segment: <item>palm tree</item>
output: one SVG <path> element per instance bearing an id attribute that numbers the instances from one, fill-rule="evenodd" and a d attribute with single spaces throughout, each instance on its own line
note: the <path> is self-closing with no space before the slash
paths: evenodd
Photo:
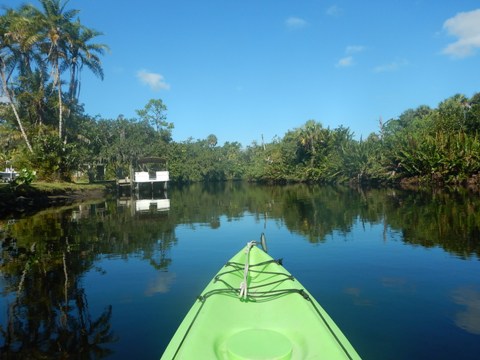
<path id="1" fill-rule="evenodd" d="M 15 31 L 15 29 L 19 29 L 18 22 L 22 20 L 13 10 L 7 10 L 7 14 L 0 19 L 0 75 L 2 86 L 2 91 L 7 101 L 13 112 L 21 133 L 30 152 L 33 153 L 33 150 L 15 105 L 14 96 L 13 92 L 9 87 L 9 82 L 10 78 L 13 73 L 19 59 L 19 53 L 13 44 L 16 42 L 11 40 L 19 35 Z"/>
<path id="2" fill-rule="evenodd" d="M 103 35 L 102 33 L 84 26 L 83 27 L 78 20 L 69 27 L 67 35 L 68 56 L 66 64 L 70 70 L 69 99 L 72 103 L 79 95 L 81 86 L 80 77 L 81 71 L 85 65 L 96 76 L 103 80 L 104 74 L 99 55 L 103 55 L 108 48 L 108 46 L 104 44 L 99 44 L 91 43 L 91 40 L 98 36 Z"/>
<path id="3" fill-rule="evenodd" d="M 47 65 L 42 57 L 39 45 L 40 45 L 43 38 L 39 24 L 35 19 L 35 15 L 38 11 L 30 5 L 24 5 L 17 10 L 7 9 L 5 14 L 0 18 L 5 26 L 2 32 L 3 38 L 2 44 L 8 48 L 8 50 L 15 60 L 14 64 L 11 68 L 11 76 L 14 72 L 18 75 L 16 79 L 19 86 L 12 94 L 18 102 L 18 108 L 23 109 L 29 107 L 35 110 L 30 112 L 30 122 L 33 124 L 42 124 L 46 112 L 44 103 L 46 89 L 45 84 L 48 75 Z M 25 99 L 35 99 L 35 101 L 26 101 L 27 107 L 23 106 Z"/>
<path id="4" fill-rule="evenodd" d="M 299 136 L 300 143 L 305 150 L 306 153 L 310 155 L 311 166 L 313 165 L 317 150 L 317 144 L 319 144 L 323 141 L 321 140 L 322 136 L 322 127 L 321 123 L 317 122 L 314 120 L 308 120 L 303 127 L 299 130 Z"/>
<path id="5" fill-rule="evenodd" d="M 68 30 L 71 26 L 72 20 L 79 12 L 79 10 L 64 10 L 68 0 L 40 0 L 43 11 L 37 11 L 35 18 L 41 26 L 44 39 L 42 46 L 43 50 L 52 69 L 51 74 L 54 87 L 57 91 L 58 97 L 59 116 L 58 121 L 58 136 L 62 139 L 63 131 L 63 110 L 62 91 L 61 70 L 64 62 L 68 62 L 67 57 Z"/>
<path id="6" fill-rule="evenodd" d="M 93 39 L 102 34 L 80 24 L 79 20 L 72 21 L 80 10 L 66 10 L 67 0 L 39 0 L 41 6 L 37 8 L 32 5 L 24 5 L 15 10 L 7 8 L 4 14 L 0 16 L 0 66 L 1 94 L 5 102 L 12 110 L 19 128 L 30 151 L 31 147 L 24 124 L 29 121 L 33 125 L 43 125 L 48 111 L 54 109 L 46 103 L 52 101 L 58 105 L 58 136 L 61 140 L 64 135 L 65 111 L 64 99 L 68 97 L 70 105 L 78 98 L 80 87 L 80 73 L 84 66 L 90 69 L 94 74 L 103 79 L 103 71 L 100 61 L 100 56 L 107 49 L 107 45 L 91 43 Z M 70 69 L 70 81 L 67 95 L 62 93 L 62 73 Z M 50 72 L 51 84 L 46 83 Z M 53 100 L 50 95 L 56 94 L 57 100 Z M 17 84 L 12 86 L 14 78 Z"/>
<path id="7" fill-rule="evenodd" d="M 32 7 L 29 5 L 24 5 L 17 11 L 8 8 L 2 19 L 4 26 L 2 33 L 3 39 L 2 43 L 9 48 L 11 52 L 15 55 L 19 62 L 18 71 L 23 76 L 27 76 L 32 73 L 32 62 L 34 61 L 38 63 L 42 62 L 38 52 L 39 51 L 35 51 L 36 46 L 41 39 L 41 35 L 39 34 L 37 24 L 32 20 L 31 16 Z"/>
<path id="8" fill-rule="evenodd" d="M 212 148 L 216 146 L 218 141 L 218 140 L 216 136 L 217 135 L 211 134 L 207 136 L 207 142 L 208 146 Z"/>

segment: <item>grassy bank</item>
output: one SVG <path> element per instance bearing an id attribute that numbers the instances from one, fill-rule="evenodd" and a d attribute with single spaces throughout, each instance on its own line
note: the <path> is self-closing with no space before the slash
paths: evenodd
<path id="1" fill-rule="evenodd" d="M 5 183 L 0 184 L 0 198 L 13 196 L 38 195 L 44 195 L 48 196 L 73 194 L 76 193 L 84 193 L 92 191 L 107 191 L 109 184 L 97 183 L 93 184 L 83 183 L 57 182 L 35 182 L 28 186 L 20 186 L 14 189 L 9 184 Z"/>
<path id="2" fill-rule="evenodd" d="M 20 186 L 13 188 L 8 184 L 0 184 L 0 202 L 2 205 L 0 208 L 0 217 L 11 215 L 34 212 L 38 210 L 46 207 L 66 204 L 86 199 L 99 198 L 104 197 L 112 188 L 112 184 L 106 183 L 97 184 L 57 182 L 35 182 L 28 186 Z"/>

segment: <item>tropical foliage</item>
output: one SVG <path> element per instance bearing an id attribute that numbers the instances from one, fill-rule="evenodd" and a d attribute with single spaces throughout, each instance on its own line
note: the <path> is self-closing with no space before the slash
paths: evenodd
<path id="1" fill-rule="evenodd" d="M 0 17 L 0 75 L 2 87 L 0 106 L 0 133 L 1 161 L 22 168 L 36 170 L 39 179 L 47 180 L 83 178 L 91 181 L 126 177 L 142 157 L 160 157 L 164 159 L 172 180 L 178 182 L 244 180 L 272 183 L 285 183 L 289 182 L 374 184 L 423 182 L 439 184 L 478 184 L 480 176 L 480 92 L 470 98 L 457 94 L 443 101 L 435 108 L 424 106 L 404 111 L 399 117 L 380 122 L 378 132 L 370 134 L 366 139 L 357 139 L 349 129 L 342 126 L 331 129 L 312 119 L 267 143 L 252 143 L 244 147 L 239 142 L 228 142 L 219 146 L 217 136 L 211 134 L 204 139 L 191 138 L 178 142 L 172 140 L 173 122 L 167 121 L 167 107 L 161 99 L 152 99 L 129 120 L 120 115 L 117 119 L 93 118 L 85 114 L 79 101 L 81 72 L 86 68 L 103 80 L 101 57 L 109 47 L 95 41 L 101 33 L 83 25 L 78 18 L 79 11 L 66 9 L 67 2 L 59 0 L 40 0 L 40 9 L 28 4 L 15 9 L 7 8 Z"/>
<path id="2" fill-rule="evenodd" d="M 40 8 L 30 5 L 23 5 L 16 9 L 7 8 L 0 18 L 0 72 L 3 103 L 0 110 L 1 125 L 5 128 L 19 131 L 21 135 L 21 143 L 19 137 L 10 136 L 16 143 L 7 145 L 7 152 L 12 147 L 19 152 L 27 152 L 29 157 L 37 158 L 45 156 L 49 158 L 47 172 L 53 171 L 57 178 L 68 179 L 71 171 L 78 165 L 68 163 L 77 156 L 70 156 L 71 149 L 65 149 L 67 143 L 73 143 L 78 140 L 74 125 L 82 111 L 78 101 L 80 86 L 80 73 L 84 66 L 92 71 L 97 77 L 104 78 L 99 56 L 107 50 L 107 45 L 92 42 L 100 33 L 83 25 L 78 18 L 79 11 L 66 9 L 67 1 L 55 0 L 40 0 Z M 55 141 L 52 137 L 53 131 L 59 139 L 56 143 L 50 144 Z M 67 90 L 62 89 L 67 83 Z"/>

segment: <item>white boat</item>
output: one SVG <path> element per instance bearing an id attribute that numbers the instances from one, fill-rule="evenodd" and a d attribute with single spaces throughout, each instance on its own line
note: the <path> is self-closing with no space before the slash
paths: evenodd
<path id="1" fill-rule="evenodd" d="M 5 171 L 1 172 L 0 173 L 0 181 L 6 182 L 10 182 L 14 180 L 18 175 L 18 173 L 12 168 L 6 168 Z"/>

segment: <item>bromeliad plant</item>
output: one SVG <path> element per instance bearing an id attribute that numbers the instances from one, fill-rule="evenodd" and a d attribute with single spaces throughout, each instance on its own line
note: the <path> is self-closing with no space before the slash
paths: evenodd
<path id="1" fill-rule="evenodd" d="M 24 187 L 29 186 L 32 182 L 36 180 L 36 171 L 24 168 L 20 170 L 20 171 L 13 181 L 9 184 L 13 190 L 15 190 L 19 187 Z"/>
<path id="2" fill-rule="evenodd" d="M 433 134 L 427 134 L 420 136 L 417 134 L 408 136 L 404 141 L 399 143 L 395 154 L 399 169 L 407 176 L 414 176 L 421 177 L 438 182 L 447 183 L 458 183 L 463 181 L 480 171 L 480 141 L 477 135 L 469 135 L 463 132 L 455 134 L 439 133 Z"/>

